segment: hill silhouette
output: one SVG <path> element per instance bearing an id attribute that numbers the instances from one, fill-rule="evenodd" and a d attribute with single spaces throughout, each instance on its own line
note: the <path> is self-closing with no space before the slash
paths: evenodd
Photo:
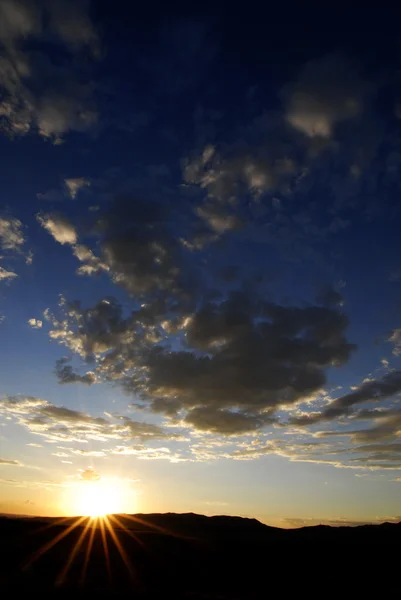
<path id="1" fill-rule="evenodd" d="M 358 589 L 398 590 L 398 550 L 401 540 L 401 523 L 347 527 L 314 526 L 295 529 L 282 529 L 265 525 L 255 519 L 226 516 L 207 517 L 203 515 L 166 513 L 110 516 L 107 526 L 103 521 L 33 517 L 0 517 L 1 550 L 0 555 L 0 581 L 2 590 L 14 593 L 51 593 L 53 598 L 66 592 L 85 597 L 90 593 L 126 597 L 129 592 L 136 598 L 260 598 L 267 594 L 295 590 L 307 584 L 313 586 L 322 581 L 331 588 L 354 585 Z"/>

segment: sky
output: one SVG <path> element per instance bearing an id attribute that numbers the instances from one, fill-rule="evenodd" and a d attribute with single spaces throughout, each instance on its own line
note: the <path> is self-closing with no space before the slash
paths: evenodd
<path id="1" fill-rule="evenodd" d="M 0 171 L 0 512 L 47 515 L 79 514 L 98 497 L 114 494 L 109 508 L 119 512 L 191 512 L 248 516 L 283 527 L 317 523 L 346 524 L 401 519 L 401 201 L 401 40 L 398 18 L 348 8 L 347 19 L 334 7 L 308 14 L 305 7 L 239 11 L 221 2 L 189 7 L 187 2 L 135 7 L 119 1 L 0 0 Z"/>

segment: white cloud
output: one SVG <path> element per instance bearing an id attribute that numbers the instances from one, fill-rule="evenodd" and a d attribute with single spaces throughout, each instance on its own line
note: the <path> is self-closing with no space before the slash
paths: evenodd
<path id="1" fill-rule="evenodd" d="M 24 238 L 22 230 L 22 225 L 21 221 L 15 218 L 11 217 L 2 216 L 0 219 L 0 245 L 3 250 L 8 250 L 19 251 L 24 243 Z"/>
<path id="2" fill-rule="evenodd" d="M 82 177 L 80 178 L 65 178 L 64 182 L 68 195 L 73 199 L 75 199 L 78 193 L 83 189 L 89 187 L 91 183 L 89 179 Z"/>
<path id="3" fill-rule="evenodd" d="M 74 245 L 77 241 L 77 233 L 75 228 L 69 220 L 68 218 L 61 214 L 53 212 L 54 213 L 46 213 L 37 215 L 37 220 L 54 238 L 57 241 L 61 244 L 67 244 Z"/>
<path id="4" fill-rule="evenodd" d="M 1 280 L 12 279 L 18 277 L 18 275 L 14 272 L 8 271 L 2 267 L 0 265 L 0 282 Z"/>
<path id="5" fill-rule="evenodd" d="M 30 318 L 28 321 L 28 323 L 31 327 L 35 329 L 39 329 L 42 327 L 43 323 L 41 320 L 34 318 Z"/>

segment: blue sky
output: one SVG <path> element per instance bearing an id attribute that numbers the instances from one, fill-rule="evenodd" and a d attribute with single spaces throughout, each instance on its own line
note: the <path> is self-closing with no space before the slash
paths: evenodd
<path id="1" fill-rule="evenodd" d="M 400 128 L 399 32 L 391 20 L 366 12 L 362 28 L 359 13 L 324 21 L 319 14 L 238 15 L 218 3 L 212 11 L 175 5 L 132 12 L 124 3 L 0 0 L 0 141 L 2 183 L 0 222 L 0 489 L 0 511 L 35 514 L 76 514 L 80 485 L 120 485 L 118 512 L 187 511 L 249 515 L 283 527 L 313 522 L 350 523 L 399 518 L 401 494 L 401 395 Z M 381 41 L 373 52 L 369 33 L 374 29 Z"/>

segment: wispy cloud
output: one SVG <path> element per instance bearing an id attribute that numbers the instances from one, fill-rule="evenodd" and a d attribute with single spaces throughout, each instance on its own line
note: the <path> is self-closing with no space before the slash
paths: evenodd
<path id="1" fill-rule="evenodd" d="M 21 466 L 21 464 L 18 460 L 14 460 L 8 459 L 0 458 L 0 465 L 19 466 Z"/>

